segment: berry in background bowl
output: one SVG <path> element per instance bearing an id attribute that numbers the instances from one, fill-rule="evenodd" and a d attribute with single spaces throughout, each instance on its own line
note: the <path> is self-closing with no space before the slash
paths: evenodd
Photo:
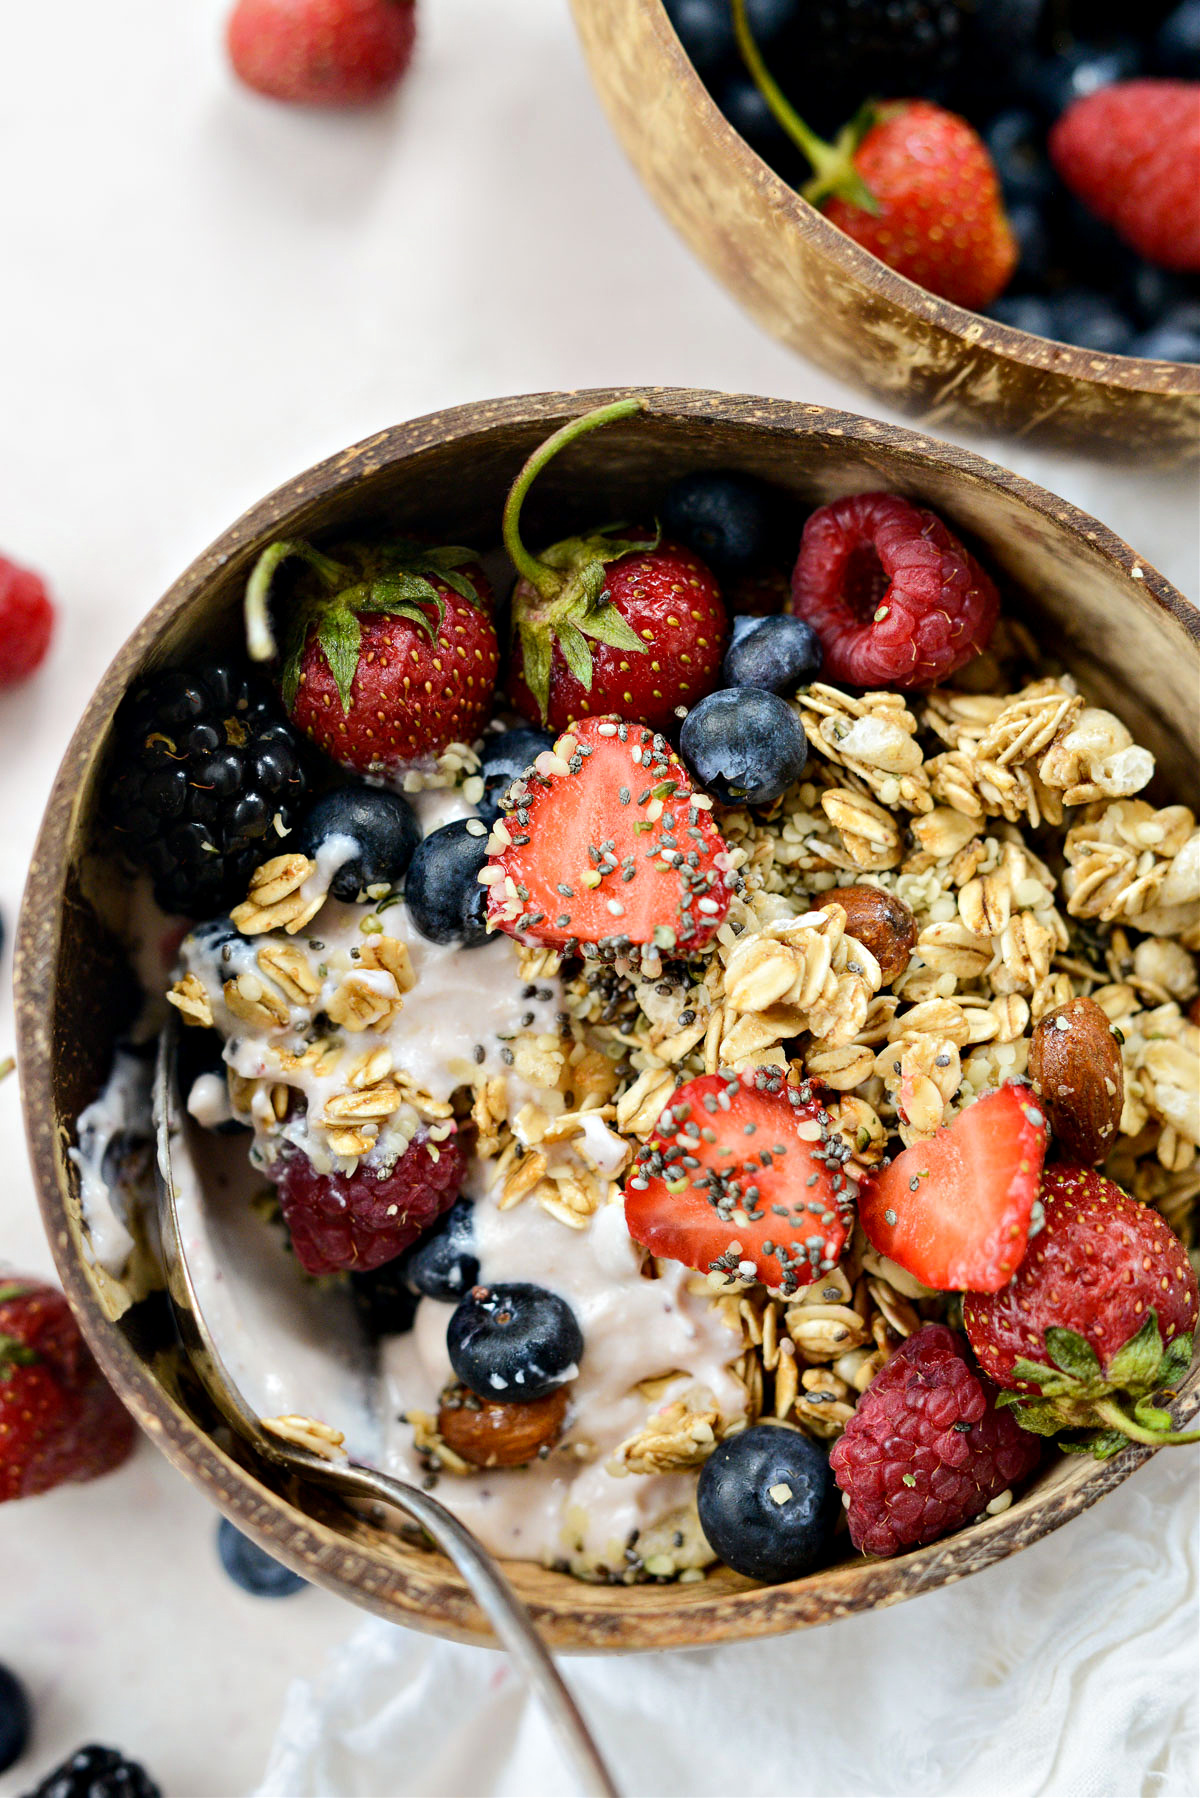
<path id="1" fill-rule="evenodd" d="M 1200 342 L 1192 309 L 1200 276 L 1190 244 L 1200 230 L 1200 81 L 1189 49 L 1189 6 L 1151 5 L 1127 26 L 1097 20 L 1094 9 L 1017 0 L 974 7 L 957 0 L 786 5 L 767 13 L 747 1 L 740 45 L 732 0 L 571 0 L 594 80 L 613 125 L 652 195 L 699 256 L 758 320 L 800 353 L 941 425 L 981 425 L 1114 457 L 1195 458 L 1200 437 Z"/>
<path id="2" fill-rule="evenodd" d="M 965 451 L 807 407 L 670 392 L 513 400 L 403 427 L 277 495 L 183 581 L 113 667 L 80 728 L 47 816 L 22 923 L 18 960 L 27 1116 L 62 1275 L 103 1368 L 174 1459 L 216 1486 L 228 1515 L 286 1565 L 358 1601 L 454 1634 L 482 1633 L 467 1597 L 440 1558 L 298 1486 L 285 1497 L 228 1460 L 171 1364 L 135 1203 L 107 1218 L 94 1179 L 118 1190 L 138 1082 L 116 1040 L 145 980 L 202 1043 L 187 1103 L 221 1177 L 201 1189 L 214 1216 L 232 1193 L 288 1292 L 324 1307 L 323 1355 L 353 1329 L 385 1375 L 391 1464 L 426 1478 L 496 1548 L 552 1640 L 581 1647 L 686 1644 L 797 1626 L 957 1578 L 1066 1520 L 1160 1443 L 1191 1434 L 1197 1378 L 1184 1367 L 1196 1291 L 1181 1244 L 1196 1146 L 1183 1071 L 1195 1034 L 1194 747 L 1187 738 L 1197 662 L 1195 617 L 1157 574 L 1090 519 Z M 723 646 L 775 636 L 751 667 L 715 662 L 667 736 L 599 691 L 558 731 L 518 722 L 512 687 L 490 686 L 475 740 L 397 759 L 391 718 L 357 717 L 359 661 L 384 606 L 399 667 L 454 657 L 456 609 L 421 585 L 477 565 L 497 593 L 526 572 L 501 551 L 506 495 L 528 489 L 520 538 L 562 547 L 556 625 L 609 624 L 605 580 L 614 521 L 643 545 L 672 510 L 684 549 L 706 474 L 730 476 L 791 536 L 782 567 L 775 523 L 739 557 L 706 542 Z M 330 666 L 329 720 L 304 754 L 304 799 L 230 908 L 169 922 L 146 905 L 152 880 L 99 801 L 120 776 L 120 701 L 169 669 L 240 659 L 247 586 L 257 671 L 288 713 L 288 634 Z M 857 495 L 904 497 L 921 539 L 938 519 L 938 589 L 914 589 L 905 550 L 876 533 L 864 585 L 970 622 L 943 679 L 908 685 L 901 661 L 863 683 L 830 674 L 839 615 L 861 578 L 820 569 L 826 613 L 783 612 L 803 547 Z M 1113 1219 L 1092 1250 L 1151 1258 L 1141 1318 L 1045 1309 L 1030 1356 L 1004 1361 L 1004 1293 L 1061 1234 L 1058 1210 L 1095 1178 Z M 721 696 L 780 707 L 807 750 L 781 792 L 720 790 L 687 727 Z M 355 822 L 364 793 L 392 796 L 418 820 L 422 841 L 406 866 L 407 834 Z M 412 873 L 448 832 L 458 847 L 437 882 Z M 338 566 L 327 585 L 308 560 L 272 548 L 301 543 Z M 341 761 L 378 724 L 366 777 Z M 997 613 L 950 600 L 955 587 L 998 595 Z M 383 858 L 334 895 L 337 871 L 378 851 Z M 744 609 L 751 586 L 781 608 L 758 622 Z M 348 623 L 319 641 L 329 595 Z"/>

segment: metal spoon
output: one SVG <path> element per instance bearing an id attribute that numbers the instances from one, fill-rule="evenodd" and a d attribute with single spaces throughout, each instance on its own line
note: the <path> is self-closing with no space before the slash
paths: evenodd
<path id="1" fill-rule="evenodd" d="M 456 1566 L 508 1654 L 542 1702 L 559 1741 L 589 1798 L 619 1798 L 616 1786 L 571 1695 L 525 1609 L 491 1555 L 447 1508 L 418 1488 L 346 1458 L 329 1458 L 295 1439 L 272 1433 L 249 1405 L 226 1366 L 202 1310 L 188 1260 L 178 1209 L 179 1188 L 173 1173 L 173 1156 L 186 1152 L 176 1069 L 178 1031 L 172 1018 L 160 1037 L 153 1096 L 161 1240 L 170 1302 L 185 1351 L 212 1401 L 233 1429 L 264 1459 L 349 1497 L 365 1497 L 384 1502 L 419 1525 Z M 322 1430 L 296 1432 L 320 1444 Z"/>

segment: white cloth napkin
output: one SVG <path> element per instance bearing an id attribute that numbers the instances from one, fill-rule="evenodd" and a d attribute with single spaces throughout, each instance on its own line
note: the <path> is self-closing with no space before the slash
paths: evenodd
<path id="1" fill-rule="evenodd" d="M 1164 1452 L 1098 1507 L 1024 1553 L 965 1582 L 899 1606 L 786 1638 L 682 1653 L 569 1659 L 566 1673 L 627 1798 L 833 1798 L 845 1794 L 1030 1798 L 1189 1798 L 1197 1791 L 1198 1591 L 1198 1457 L 1182 1449 Z M 558 1798 L 576 1789 L 540 1713 L 498 1653 L 439 1641 L 372 1619 L 363 1623 L 313 1678 L 292 1685 L 258 1798 Z"/>

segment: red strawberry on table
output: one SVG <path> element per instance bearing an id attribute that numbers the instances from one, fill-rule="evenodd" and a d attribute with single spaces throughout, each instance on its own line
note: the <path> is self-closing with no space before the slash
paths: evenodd
<path id="1" fill-rule="evenodd" d="M 1198 1309 L 1197 1281 L 1183 1246 L 1159 1212 L 1138 1202 L 1093 1168 L 1058 1165 L 1046 1170 L 1041 1190 L 1044 1221 L 1014 1278 L 998 1292 L 967 1292 L 963 1302 L 963 1325 L 983 1369 L 1004 1388 L 1023 1427 L 1042 1435 L 1081 1430 L 1089 1434 L 1063 1446 L 1081 1447 L 1103 1459 L 1131 1440 L 1154 1445 L 1200 1440 L 1200 1431 L 1176 1432 L 1168 1412 L 1150 1403 L 1153 1394 L 1174 1388 L 1190 1366 Z"/>
<path id="2" fill-rule="evenodd" d="M 132 1451 L 136 1428 L 100 1372 L 60 1291 L 32 1279 L 0 1274 L 0 1501 L 36 1495 L 64 1483 L 88 1481 L 116 1469 Z"/>
<path id="3" fill-rule="evenodd" d="M 732 894 L 726 846 L 712 820 L 710 799 L 694 793 L 687 771 L 661 735 L 617 717 L 586 719 L 537 757 L 530 774 L 509 789 L 505 814 L 493 828 L 481 881 L 488 889 L 488 923 L 516 937 L 572 953 L 597 946 L 608 960 L 650 947 L 671 955 L 702 947 L 725 921 Z"/>
<path id="4" fill-rule="evenodd" d="M 38 575 L 0 555 L 0 688 L 18 684 L 30 676 L 42 662 L 48 650 L 54 629 L 55 611 L 44 584 Z"/>
<path id="5" fill-rule="evenodd" d="M 641 410 L 642 402 L 634 398 L 596 409 L 558 430 L 528 459 L 510 491 L 504 514 L 504 542 L 519 577 L 512 597 L 513 637 L 510 691 L 514 704 L 527 718 L 559 730 L 581 717 L 610 712 L 660 730 L 674 726 L 677 706 L 694 704 L 716 686 L 730 626 L 714 575 L 692 551 L 650 535 L 632 535 L 619 526 L 563 540 L 533 557 L 522 542 L 519 529 L 522 504 L 535 477 L 560 450 L 596 427 Z"/>
<path id="6" fill-rule="evenodd" d="M 1044 1161 L 1047 1135 L 1044 1117 L 1028 1089 L 1011 1083 L 974 1101 L 931 1138 L 916 1141 L 879 1172 L 865 1179 L 859 1195 L 859 1218 L 872 1245 L 926 1285 L 937 1290 L 995 1291 L 1010 1280 L 1024 1256 Z"/>
<path id="7" fill-rule="evenodd" d="M 393 1260 L 439 1218 L 457 1199 L 466 1170 L 466 1155 L 453 1135 L 437 1146 L 435 1158 L 425 1137 L 415 1138 L 385 1174 L 360 1161 L 352 1173 L 319 1174 L 305 1154 L 289 1152 L 271 1171 L 297 1258 L 307 1274 L 320 1275 L 342 1270 L 368 1272 Z"/>
<path id="8" fill-rule="evenodd" d="M 481 733 L 490 713 L 499 657 L 488 583 L 471 550 L 461 547 L 427 548 L 408 541 L 342 544 L 325 554 L 303 540 L 283 540 L 264 550 L 253 571 L 246 592 L 247 638 L 252 659 L 266 662 L 277 654 L 269 610 L 277 569 L 288 560 L 303 564 L 287 595 L 281 692 L 290 720 L 341 766 L 356 772 L 385 776 L 414 763 L 426 763 L 453 742 L 469 743 Z"/>
<path id="9" fill-rule="evenodd" d="M 1111 225 L 1128 245 L 1157 265 L 1200 274 L 1200 82 L 1136 80 L 1113 84 L 1076 100 L 1053 128 L 1049 140 L 1050 157 L 1063 180 L 1094 214 Z"/>
<path id="10" fill-rule="evenodd" d="M 678 1089 L 661 1115 L 625 1184 L 625 1213 L 630 1236 L 655 1254 L 697 1269 L 757 1280 L 788 1293 L 813 1283 L 837 1264 L 853 1225 L 854 1184 L 841 1170 L 848 1153 L 811 1083 L 794 1084 L 780 1067 L 698 1077 Z"/>
<path id="11" fill-rule="evenodd" d="M 926 100 L 899 100 L 866 108 L 830 144 L 817 137 L 799 117 L 769 73 L 749 31 L 745 0 L 733 0 L 735 28 L 744 60 L 773 115 L 812 166 L 814 175 L 801 192 L 837 226 L 894 270 L 953 303 L 979 311 L 1001 294 L 1017 266 L 1018 249 L 1003 207 L 999 178 L 984 143 L 966 120 Z"/>
<path id="12" fill-rule="evenodd" d="M 811 625 L 821 642 L 825 680 L 874 688 L 920 688 L 948 677 L 986 647 L 999 613 L 999 593 L 984 569 L 934 513 L 888 492 L 850 496 L 818 509 L 807 520 L 793 574 L 789 610 Z"/>
<path id="13" fill-rule="evenodd" d="M 416 32 L 416 12 L 413 0 L 237 0 L 227 27 L 227 46 L 234 71 L 246 85 L 271 98 L 294 103 L 335 107 L 360 106 L 378 101 L 396 86 L 410 62 Z"/>
<path id="14" fill-rule="evenodd" d="M 871 1382 L 830 1454 L 830 1466 L 845 1497 L 851 1540 L 860 1551 L 885 1557 L 935 1540 L 977 1518 L 1002 1492 L 1031 1473 L 1041 1455 L 1039 1445 L 996 1403 L 996 1389 L 968 1360 L 962 1338 L 943 1325 L 930 1322 L 909 1337 Z"/>

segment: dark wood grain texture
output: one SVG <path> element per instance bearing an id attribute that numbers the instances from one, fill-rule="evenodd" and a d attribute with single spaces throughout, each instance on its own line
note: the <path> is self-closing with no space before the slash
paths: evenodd
<path id="1" fill-rule="evenodd" d="M 142 671 L 205 642 L 236 640 L 242 587 L 251 561 L 271 538 L 385 520 L 426 527 L 455 541 L 495 542 L 503 491 L 527 452 L 564 419 L 616 393 L 546 394 L 468 406 L 393 428 L 308 471 L 254 507 L 194 563 L 128 639 L 99 685 L 70 744 L 46 811 L 27 886 L 17 939 L 16 982 L 25 1119 L 45 1222 L 61 1278 L 89 1342 L 123 1399 L 163 1452 L 246 1532 L 303 1575 L 382 1615 L 449 1636 L 480 1640 L 484 1626 L 457 1578 L 442 1559 L 305 1487 L 285 1487 L 224 1440 L 177 1364 L 162 1307 L 150 1299 L 115 1324 L 80 1251 L 75 1171 L 66 1155 L 79 1105 L 93 1095 L 121 1020 L 115 1001 L 112 945 L 93 908 L 107 909 L 87 853 L 97 775 L 117 701 Z M 1028 617 L 1158 754 L 1174 796 L 1196 803 L 1200 633 L 1195 612 L 1156 571 L 1093 519 L 973 454 L 898 428 L 810 406 L 690 391 L 646 390 L 646 413 L 582 440 L 544 474 L 528 528 L 533 539 L 643 507 L 679 472 L 700 466 L 736 466 L 771 478 L 797 494 L 797 521 L 810 504 L 879 485 L 926 500 L 973 538 L 1008 583 L 1026 590 Z M 783 1587 L 759 1588 L 724 1570 L 693 1586 L 600 1588 L 516 1562 L 509 1570 L 550 1642 L 563 1649 L 676 1647 L 788 1631 L 902 1599 L 961 1578 L 1046 1535 L 1126 1478 L 1149 1453 L 1133 1447 L 1103 1466 L 1075 1458 L 1053 1462 L 1013 1508 L 944 1542 L 887 1563 L 856 1560 Z M 1200 1408 L 1200 1379 L 1195 1370 L 1179 1402 L 1181 1416 Z"/>
<path id="2" fill-rule="evenodd" d="M 897 274 L 831 224 L 772 170 L 725 120 L 684 53 L 660 0 L 570 0 L 596 89 L 617 135 L 649 193 L 699 258 L 758 322 L 800 354 L 914 414 L 926 428 L 995 428 L 1037 443 L 1068 443 L 1111 458 L 1172 461 L 1200 456 L 1200 368 L 1107 354 L 1052 342 L 964 311 Z"/>

